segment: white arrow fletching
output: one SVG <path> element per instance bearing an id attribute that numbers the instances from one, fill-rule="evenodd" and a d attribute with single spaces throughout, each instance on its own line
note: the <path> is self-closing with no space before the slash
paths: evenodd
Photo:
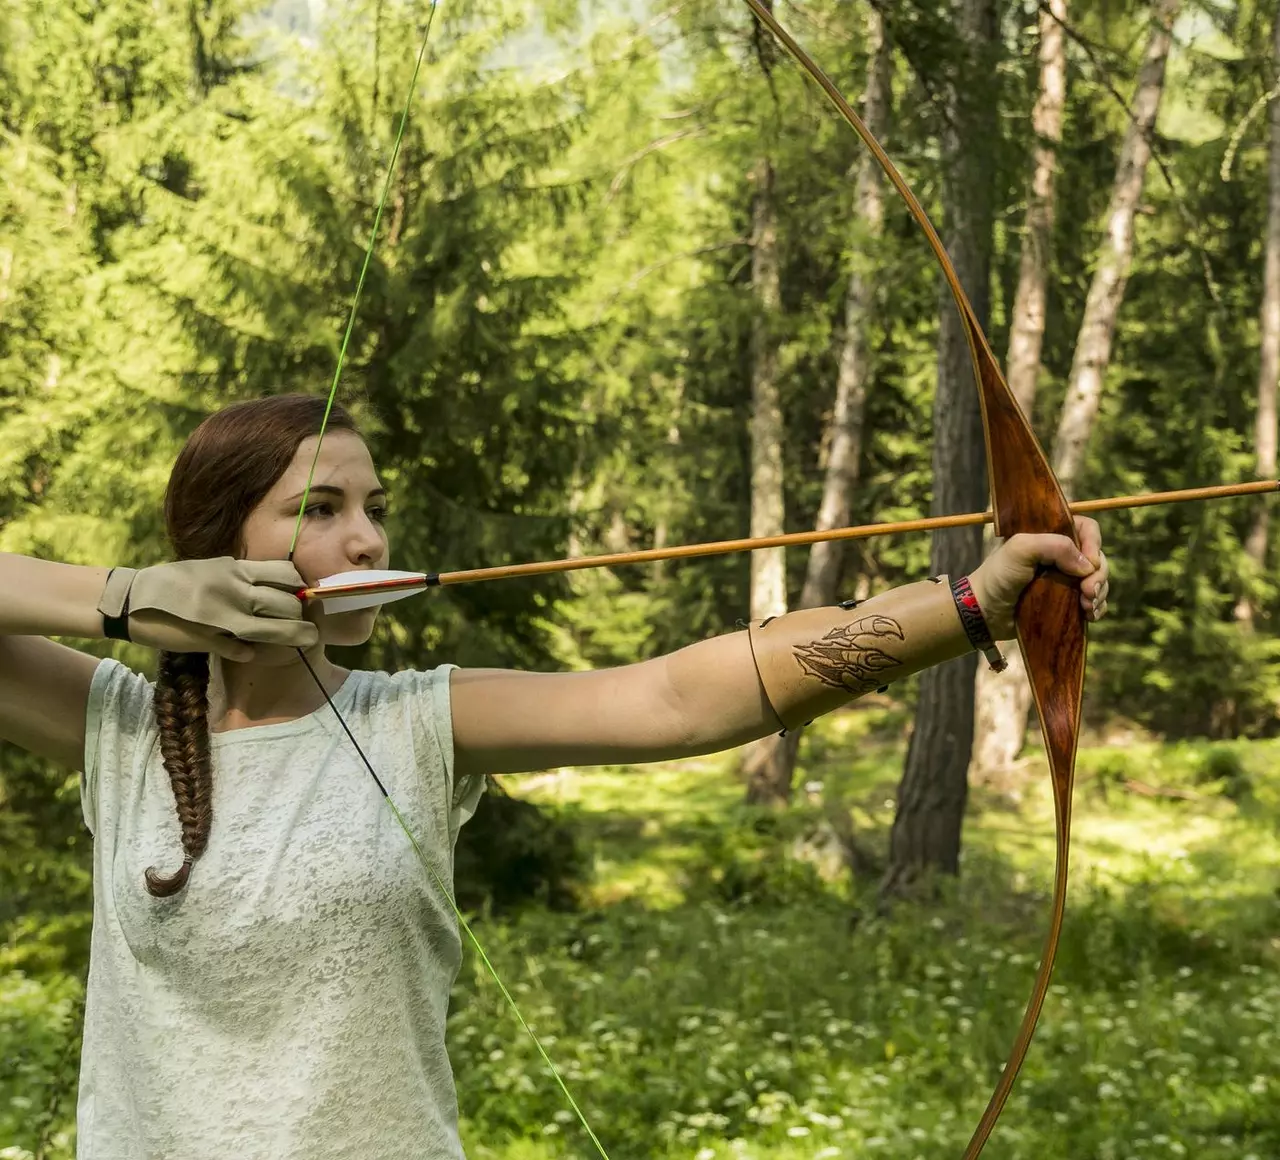
<path id="1" fill-rule="evenodd" d="M 390 570 L 373 571 L 358 570 L 333 575 L 318 581 L 313 588 L 328 614 L 336 614 L 373 607 L 401 600 L 427 589 L 427 575 L 422 573 Z M 369 590 L 327 597 L 322 592 L 327 588 L 347 588 L 354 586 L 364 587 Z"/>

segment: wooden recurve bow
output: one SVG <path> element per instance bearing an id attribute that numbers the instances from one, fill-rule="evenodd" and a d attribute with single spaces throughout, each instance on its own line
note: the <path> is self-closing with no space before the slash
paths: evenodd
<path id="1" fill-rule="evenodd" d="M 1067 886 L 1072 792 L 1086 657 L 1086 624 L 1075 583 L 1055 571 L 1045 571 L 1028 586 L 1015 611 L 1016 627 L 1043 732 L 1055 800 L 1057 850 L 1049 932 L 1025 1014 L 1006 1065 L 963 1156 L 970 1160 L 980 1155 L 1013 1086 L 1033 1036 L 1050 981 L 1062 927 Z M 940 238 L 913 192 L 880 144 L 829 77 L 779 23 L 762 0 L 744 0 L 759 21 L 822 90 L 876 158 L 926 236 L 963 321 L 981 402 L 996 535 L 1003 537 L 1025 532 L 1064 534 L 1075 538 L 1073 517 L 1050 464 L 1006 382 L 972 306 Z"/>

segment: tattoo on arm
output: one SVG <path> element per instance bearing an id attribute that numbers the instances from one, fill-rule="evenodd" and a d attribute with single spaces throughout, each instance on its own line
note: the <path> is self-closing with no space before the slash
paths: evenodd
<path id="1" fill-rule="evenodd" d="M 901 665 L 901 661 L 882 647 L 885 642 L 892 640 L 905 641 L 903 629 L 897 621 L 885 616 L 873 615 L 858 619 L 832 630 L 813 642 L 796 646 L 793 653 L 803 670 L 831 688 L 843 690 L 853 695 L 863 695 L 884 683 L 882 675 L 885 671 Z"/>

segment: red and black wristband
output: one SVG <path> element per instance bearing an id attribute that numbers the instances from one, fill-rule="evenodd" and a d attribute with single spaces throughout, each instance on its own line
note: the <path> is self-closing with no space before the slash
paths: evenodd
<path id="1" fill-rule="evenodd" d="M 963 576 L 951 585 L 951 591 L 966 637 L 975 650 L 983 653 L 993 671 L 1000 672 L 1007 668 L 1007 662 L 996 645 L 968 577 Z"/>

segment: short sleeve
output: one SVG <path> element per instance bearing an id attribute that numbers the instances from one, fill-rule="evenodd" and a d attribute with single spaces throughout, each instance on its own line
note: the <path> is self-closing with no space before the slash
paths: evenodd
<path id="1" fill-rule="evenodd" d="M 115 660 L 105 658 L 97 666 L 92 677 L 87 705 L 83 770 L 80 780 L 80 795 L 84 821 L 91 833 L 97 833 L 104 785 L 116 770 L 130 763 L 138 746 L 151 729 L 153 696 L 151 683 Z"/>
<path id="2" fill-rule="evenodd" d="M 448 816 L 449 834 L 455 841 L 460 829 L 475 813 L 487 785 L 485 777 L 479 774 L 456 777 L 451 701 L 451 673 L 459 666 L 447 664 L 423 673 L 415 673 L 415 708 L 420 722 L 429 736 L 434 738 L 445 771 L 449 805 Z"/>

